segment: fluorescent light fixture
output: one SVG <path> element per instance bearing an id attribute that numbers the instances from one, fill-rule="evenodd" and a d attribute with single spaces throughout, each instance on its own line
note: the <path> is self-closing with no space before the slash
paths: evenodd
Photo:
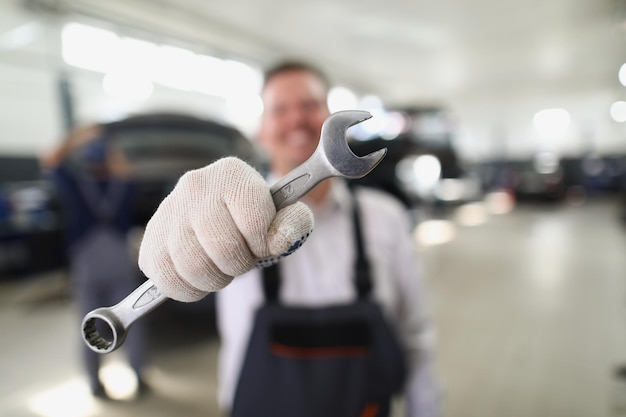
<path id="1" fill-rule="evenodd" d="M 228 93 L 237 96 L 244 94 L 259 94 L 261 89 L 262 79 L 262 73 L 249 65 L 235 60 L 225 60 L 224 65 L 223 82 L 227 85 Z"/>
<path id="2" fill-rule="evenodd" d="M 120 41 L 119 49 L 115 59 L 114 68 L 116 70 L 127 72 L 131 72 L 151 80 L 155 79 L 160 62 L 159 61 L 160 47 L 156 44 L 149 42 L 132 38 L 122 38 Z"/>
<path id="3" fill-rule="evenodd" d="M 262 76 L 260 71 L 245 63 L 234 60 L 225 60 L 205 55 L 199 55 L 187 49 L 168 45 L 160 45 L 137 39 L 119 36 L 110 31 L 76 23 L 69 23 L 62 29 L 62 46 L 63 58 L 67 64 L 81 68 L 107 74 L 107 93 L 119 96 L 122 92 L 118 87 L 123 77 L 127 80 L 133 78 L 141 84 L 127 95 L 135 97 L 149 96 L 152 90 L 147 81 L 183 91 L 193 91 L 237 101 L 242 97 L 254 96 L 260 92 Z M 258 104 L 251 104 L 252 108 L 258 110 Z"/>
<path id="4" fill-rule="evenodd" d="M 196 67 L 194 73 L 195 78 L 194 89 L 199 92 L 210 95 L 225 97 L 227 93 L 227 87 L 223 80 L 228 77 L 227 68 L 223 60 L 215 57 L 204 55 L 197 55 L 196 60 Z"/>
<path id="5" fill-rule="evenodd" d="M 13 50 L 22 48 L 33 42 L 38 37 L 42 30 L 41 25 L 36 22 L 28 22 L 30 23 L 23 24 L 0 35 L 0 50 Z"/>
<path id="6" fill-rule="evenodd" d="M 105 75 L 103 79 L 103 90 L 111 96 L 128 101 L 139 101 L 148 99 L 152 95 L 153 89 L 153 83 L 147 78 L 128 72 L 112 72 Z"/>
<path id="7" fill-rule="evenodd" d="M 106 73 L 113 69 L 116 64 L 121 42 L 119 37 L 115 33 L 105 30 L 75 23 L 70 23 L 65 25 L 62 31 L 62 55 L 64 60 L 69 64 L 81 68 Z"/>
<path id="8" fill-rule="evenodd" d="M 253 120 L 257 119 L 261 115 L 263 108 L 263 104 L 260 96 L 255 94 L 246 94 L 248 95 L 231 96 L 226 100 L 227 112 L 227 116 L 231 122 L 238 125 L 242 124 L 246 124 Z"/>
<path id="9" fill-rule="evenodd" d="M 553 108 L 551 109 L 545 109 L 536 113 L 533 119 L 534 125 L 540 136 L 545 139 L 553 139 L 561 137 L 567 130 L 570 124 L 571 118 L 569 114 L 565 109 L 559 108 Z"/>
<path id="10" fill-rule="evenodd" d="M 154 81 L 164 86 L 185 91 L 193 90 L 194 78 L 190 69 L 194 67 L 196 56 L 193 52 L 186 49 L 167 45 L 162 45 L 159 50 L 158 63 L 158 67 Z"/>

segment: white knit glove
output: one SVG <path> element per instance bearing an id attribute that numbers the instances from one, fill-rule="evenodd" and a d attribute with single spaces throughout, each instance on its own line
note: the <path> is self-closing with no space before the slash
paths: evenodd
<path id="1" fill-rule="evenodd" d="M 200 300 L 208 293 L 219 290 L 229 284 L 234 276 L 241 275 L 257 265 L 262 266 L 270 264 L 294 251 L 306 240 L 313 227 L 313 215 L 307 206 L 299 202 L 281 209 L 277 214 L 267 183 L 255 169 L 237 158 L 229 157 L 217 161 L 203 168 L 188 172 L 182 176 L 174 189 L 163 201 L 147 225 L 139 252 L 139 267 L 164 295 L 175 300 L 188 302 Z"/>

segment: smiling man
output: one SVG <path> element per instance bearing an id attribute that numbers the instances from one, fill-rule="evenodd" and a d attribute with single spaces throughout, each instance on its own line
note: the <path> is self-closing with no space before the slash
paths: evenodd
<path id="1" fill-rule="evenodd" d="M 302 199 L 313 211 L 315 228 L 308 240 L 298 251 L 282 259 L 277 266 L 253 270 L 239 277 L 217 294 L 218 322 L 222 345 L 219 360 L 219 397 L 222 408 L 233 416 L 331 415 L 340 416 L 389 416 L 392 396 L 399 391 L 405 392 L 407 416 L 433 417 L 439 415 L 439 398 L 432 367 L 431 327 L 425 313 L 422 277 L 410 237 L 410 221 L 402 206 L 390 196 L 374 190 L 350 188 L 343 179 L 332 178 L 322 182 Z M 267 182 L 272 183 L 307 160 L 317 148 L 324 120 L 329 116 L 327 101 L 329 82 L 319 69 L 302 62 L 284 62 L 266 71 L 262 95 L 264 110 L 257 138 L 259 145 L 269 158 L 271 172 Z M 371 368 L 360 369 L 358 356 L 332 356 L 338 352 L 375 352 L 376 348 L 368 344 L 378 333 L 379 324 L 386 343 L 390 341 L 389 351 L 399 353 L 367 359 L 383 361 L 381 378 Z M 344 313 L 353 318 L 352 311 L 369 302 L 381 310 L 381 321 L 374 324 L 345 318 Z M 319 314 L 338 317 L 321 322 L 316 321 Z"/>

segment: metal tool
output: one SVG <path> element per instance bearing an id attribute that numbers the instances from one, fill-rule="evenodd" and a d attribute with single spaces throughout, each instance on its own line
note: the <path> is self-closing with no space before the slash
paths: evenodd
<path id="1" fill-rule="evenodd" d="M 350 149 L 346 140 L 346 132 L 348 128 L 372 117 L 370 113 L 365 111 L 341 111 L 332 114 L 325 121 L 322 128 L 320 141 L 313 155 L 306 161 L 271 186 L 270 191 L 277 210 L 295 202 L 323 180 L 330 177 L 362 178 L 377 166 L 387 152 L 386 147 L 362 157 L 356 156 Z M 124 342 L 128 329 L 137 319 L 150 312 L 167 300 L 149 279 L 115 306 L 95 309 L 86 315 L 82 322 L 83 339 L 92 350 L 99 353 L 108 353 L 114 351 Z M 112 331 L 110 337 L 105 337 L 99 333 L 96 324 L 99 319 Z"/>

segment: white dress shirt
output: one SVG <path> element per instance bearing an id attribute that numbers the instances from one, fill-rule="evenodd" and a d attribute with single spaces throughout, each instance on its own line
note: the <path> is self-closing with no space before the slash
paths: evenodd
<path id="1" fill-rule="evenodd" d="M 407 383 L 405 408 L 409 417 L 433 417 L 439 415 L 439 398 L 432 367 L 432 331 L 425 313 L 423 279 L 410 233 L 410 222 L 406 210 L 394 199 L 376 190 L 357 188 L 356 193 L 360 209 L 365 250 L 371 264 L 374 289 L 373 296 L 381 305 L 386 316 L 398 335 L 401 343 L 406 350 L 411 369 Z M 314 209 L 314 230 L 302 247 L 281 261 L 281 284 L 279 298 L 283 304 L 301 306 L 324 306 L 350 302 L 356 299 L 354 280 L 355 251 L 350 190 L 342 180 L 334 179 L 327 200 Z M 264 301 L 260 270 L 256 269 L 234 279 L 232 283 L 217 294 L 217 317 L 221 343 L 218 367 L 218 396 L 222 409 L 229 410 L 231 406 L 255 317 L 255 311 Z"/>

